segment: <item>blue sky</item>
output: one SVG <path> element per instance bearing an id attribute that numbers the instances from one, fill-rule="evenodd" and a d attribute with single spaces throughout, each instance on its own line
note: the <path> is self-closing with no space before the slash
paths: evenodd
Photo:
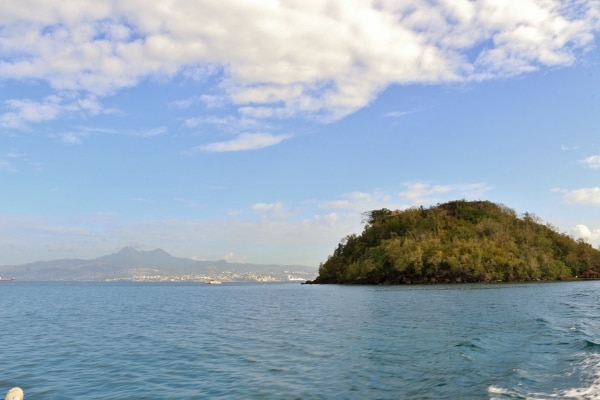
<path id="1" fill-rule="evenodd" d="M 56 2 L 31 0 L 0 3 L 0 265 L 61 258 L 94 258 L 130 245 L 140 249 L 162 248 L 173 255 L 208 260 L 314 265 L 324 261 L 344 236 L 362 231 L 361 213 L 378 208 L 402 209 L 457 199 L 488 200 L 504 204 L 519 213 L 529 212 L 572 236 L 600 246 L 600 78 L 598 40 L 600 29 L 599 1 L 461 0 L 372 2 L 362 1 L 200 1 L 178 0 L 156 5 L 141 0 Z"/>

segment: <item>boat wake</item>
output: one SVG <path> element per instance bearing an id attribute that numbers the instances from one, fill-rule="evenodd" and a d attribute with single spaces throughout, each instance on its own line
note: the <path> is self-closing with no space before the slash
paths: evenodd
<path id="1" fill-rule="evenodd" d="M 569 377 L 569 382 L 578 383 L 573 387 L 554 388 L 549 391 L 528 391 L 526 387 L 519 385 L 515 388 L 506 388 L 494 385 L 488 387 L 489 400 L 496 400 L 518 399 L 533 400 L 558 399 L 589 400 L 600 400 L 600 353 L 586 354 L 580 361 L 575 363 L 573 370 L 565 372 L 564 376 Z"/>

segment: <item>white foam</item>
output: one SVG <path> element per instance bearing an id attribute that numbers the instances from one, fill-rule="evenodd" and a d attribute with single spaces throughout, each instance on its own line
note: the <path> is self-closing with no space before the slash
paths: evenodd
<path id="1" fill-rule="evenodd" d="M 494 387 L 493 385 L 488 387 L 488 393 L 491 395 L 490 400 L 497 400 L 506 399 L 506 397 L 512 398 L 523 399 L 522 395 L 514 391 L 513 391 L 495 386 Z"/>
<path id="2" fill-rule="evenodd" d="M 591 381 L 588 386 L 565 389 L 552 393 L 525 393 L 507 389 L 496 386 L 488 386 L 488 392 L 490 395 L 490 400 L 504 400 L 508 398 L 518 399 L 535 400 L 560 399 L 569 400 L 600 400 L 600 354 L 593 354 L 587 356 L 575 369 L 590 372 Z"/>
<path id="3" fill-rule="evenodd" d="M 600 400 L 600 354 L 594 354 L 587 357 L 579 368 L 593 372 L 591 383 L 586 387 L 573 388 L 566 390 L 561 393 L 564 399 L 589 400 Z"/>
<path id="4" fill-rule="evenodd" d="M 494 386 L 489 386 L 488 388 L 488 392 L 491 394 L 508 394 L 509 392 L 508 390 Z"/>

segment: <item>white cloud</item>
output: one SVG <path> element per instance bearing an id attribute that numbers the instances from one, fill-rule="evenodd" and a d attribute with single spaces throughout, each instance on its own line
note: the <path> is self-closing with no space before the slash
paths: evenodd
<path id="1" fill-rule="evenodd" d="M 159 247 L 177 256 L 208 260 L 227 259 L 231 261 L 240 261 L 258 263 L 296 264 L 317 266 L 331 253 L 340 239 L 354 230 L 360 230 L 360 220 L 337 218 L 327 215 L 297 220 L 290 218 L 273 218 L 245 219 L 237 217 L 208 220 L 182 219 L 154 220 L 131 223 L 125 221 L 117 215 L 110 214 L 97 219 L 96 214 L 65 219 L 50 219 L 33 216 L 8 216 L 0 214 L 0 250 L 3 254 L 4 264 L 16 264 L 46 259 L 73 258 L 93 258 L 116 251 L 128 244 L 134 244 L 139 248 L 151 249 Z"/>
<path id="2" fill-rule="evenodd" d="M 76 131 L 66 132 L 51 136 L 59 139 L 63 144 L 74 145 L 82 144 L 84 139 L 93 135 L 118 135 L 142 138 L 148 138 L 163 134 L 167 131 L 166 127 L 158 127 L 146 129 L 134 130 L 125 130 L 121 131 L 117 130 L 86 127 L 81 127 Z"/>
<path id="3" fill-rule="evenodd" d="M 78 113 L 86 115 L 96 115 L 104 113 L 115 113 L 115 109 L 104 109 L 95 96 L 86 96 L 78 98 L 71 93 L 62 93 L 59 95 L 53 95 L 47 96 L 40 101 L 29 99 L 9 99 L 4 101 L 4 107 L 10 111 L 0 114 L 0 126 L 8 128 L 25 128 L 31 123 L 39 123 L 56 119 L 63 115 Z"/>
<path id="4" fill-rule="evenodd" d="M 439 202 L 453 200 L 461 198 L 472 199 L 479 199 L 492 188 L 482 183 L 474 184 L 461 184 L 433 185 L 429 183 L 419 182 L 410 182 L 404 184 L 405 190 L 395 194 L 387 193 L 380 190 L 376 190 L 370 193 L 366 192 L 354 192 L 346 194 L 340 199 L 330 201 L 326 201 L 319 204 L 320 208 L 326 208 L 350 211 L 362 212 L 385 208 L 394 210 L 399 209 L 405 209 L 414 206 L 422 206 L 432 205 Z"/>
<path id="5" fill-rule="evenodd" d="M 260 214 L 262 218 L 279 219 L 286 218 L 292 215 L 293 213 L 285 208 L 282 202 L 278 202 L 274 203 L 257 203 L 252 206 L 252 210 Z"/>
<path id="6" fill-rule="evenodd" d="M 409 200 L 414 205 L 427 205 L 447 200 L 463 198 L 471 200 L 475 199 L 479 199 L 492 188 L 490 186 L 481 183 L 469 184 L 457 184 L 433 185 L 429 183 L 419 182 L 410 182 L 403 185 L 407 188 L 398 194 L 400 198 Z"/>
<path id="7" fill-rule="evenodd" d="M 86 135 L 74 133 L 65 133 L 60 135 L 60 139 L 62 143 L 69 144 L 81 144 L 82 142 L 82 138 Z"/>
<path id="8" fill-rule="evenodd" d="M 209 125 L 214 126 L 220 130 L 235 134 L 249 130 L 262 131 L 267 131 L 272 129 L 272 127 L 269 123 L 253 118 L 248 118 L 244 116 L 233 115 L 229 115 L 224 117 L 210 116 L 191 117 L 184 120 L 183 126 L 187 128 L 197 128 L 203 125 Z"/>
<path id="9" fill-rule="evenodd" d="M 162 126 L 157 127 L 143 130 L 127 131 L 123 133 L 128 136 L 143 137 L 151 137 L 161 135 L 167 132 L 167 128 L 163 126 Z"/>
<path id="10" fill-rule="evenodd" d="M 384 115 L 386 117 L 391 117 L 396 118 L 404 116 L 410 113 L 411 112 L 405 111 L 396 111 L 392 112 L 389 112 Z"/>
<path id="11" fill-rule="evenodd" d="M 485 1 L 480 9 L 481 26 L 495 31 L 489 38 L 493 43 L 493 47 L 486 49 L 479 54 L 475 64 L 483 68 L 483 74 L 495 73 L 509 76 L 538 69 L 541 66 L 559 66 L 573 64 L 575 57 L 574 48 L 584 49 L 593 42 L 593 30 L 598 28 L 593 20 L 573 19 L 568 14 L 575 2 L 539 1 Z M 593 14 L 597 12 L 597 4 L 591 7 L 589 17 L 594 19 Z"/>
<path id="12" fill-rule="evenodd" d="M 273 212 L 280 213 L 283 209 L 283 205 L 280 201 L 276 203 L 258 203 L 252 206 L 253 211 L 264 212 Z"/>
<path id="13" fill-rule="evenodd" d="M 566 203 L 571 204 L 598 205 L 600 205 L 600 187 L 594 187 L 590 188 L 585 188 L 569 191 L 563 191 L 563 198 Z"/>
<path id="14" fill-rule="evenodd" d="M 225 255 L 221 258 L 227 262 L 232 263 L 243 263 L 247 262 L 245 258 L 236 256 L 233 252 L 230 252 Z"/>
<path id="15" fill-rule="evenodd" d="M 190 118 L 187 118 L 182 125 L 188 128 L 194 128 L 201 124 L 203 121 L 203 119 L 198 117 L 194 117 Z"/>
<path id="16" fill-rule="evenodd" d="M 208 152 L 224 152 L 243 151 L 260 149 L 277 144 L 291 137 L 290 135 L 274 135 L 263 133 L 244 133 L 231 140 L 212 143 L 202 146 L 193 150 L 198 150 Z"/>
<path id="17" fill-rule="evenodd" d="M 49 96 L 40 102 L 28 99 L 11 99 L 5 101 L 5 107 L 12 110 L 0 115 L 0 124 L 5 127 L 12 128 L 21 128 L 26 126 L 30 122 L 36 123 L 55 119 L 58 115 L 64 111 L 64 107 L 61 103 L 61 99 L 56 96 Z"/>
<path id="18" fill-rule="evenodd" d="M 238 111 L 240 115 L 253 118 L 261 118 L 282 117 L 288 114 L 285 109 L 281 108 L 280 109 L 269 107 L 239 107 Z"/>
<path id="19" fill-rule="evenodd" d="M 574 236 L 580 238 L 584 239 L 587 241 L 595 241 L 600 239 L 600 229 L 591 229 L 587 226 L 582 224 L 576 224 L 572 229 Z"/>
<path id="20" fill-rule="evenodd" d="M 351 211 L 361 213 L 367 211 L 384 208 L 393 209 L 400 209 L 407 208 L 407 205 L 395 202 L 392 195 L 383 192 L 379 190 L 376 190 L 371 193 L 356 191 L 343 195 L 341 199 L 323 202 L 319 206 L 323 208 Z"/>
<path id="21" fill-rule="evenodd" d="M 594 169 L 600 169 L 600 155 L 594 155 L 581 160 L 581 162 Z"/>
<path id="22" fill-rule="evenodd" d="M 568 151 L 577 150 L 580 148 L 577 146 L 573 146 L 561 145 L 561 150 L 564 151 Z"/>
<path id="23" fill-rule="evenodd" d="M 437 195 L 448 192 L 453 188 L 449 185 L 433 185 L 426 183 L 416 182 L 405 184 L 406 190 L 399 193 L 399 197 L 409 199 L 413 204 L 417 204 L 427 202 L 426 198 L 433 195 Z"/>
<path id="24" fill-rule="evenodd" d="M 217 94 L 205 95 L 207 100 L 218 106 L 228 102 L 239 106 L 240 112 L 260 118 L 305 115 L 331 120 L 342 117 L 368 104 L 381 90 L 392 84 L 429 83 L 476 80 L 510 76 L 548 67 L 569 66 L 594 43 L 600 7 L 597 1 L 559 0 L 464 0 L 373 2 L 335 0 L 327 2 L 296 0 L 286 2 L 215 0 L 200 2 L 174 0 L 167 4 L 135 0 L 116 2 L 105 0 L 82 0 L 75 2 L 30 1 L 0 2 L 0 79 L 34 79 L 46 81 L 57 90 L 80 91 L 101 97 L 149 78 L 169 79 L 178 74 L 193 79 L 218 78 Z M 97 105 L 80 106 L 91 112 L 99 112 Z M 11 125 L 11 115 L 4 115 L 1 123 Z"/>

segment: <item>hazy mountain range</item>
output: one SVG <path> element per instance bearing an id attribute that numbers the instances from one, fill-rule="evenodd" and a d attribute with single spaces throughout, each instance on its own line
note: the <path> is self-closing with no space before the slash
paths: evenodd
<path id="1" fill-rule="evenodd" d="M 313 267 L 294 265 L 268 265 L 241 263 L 230 263 L 223 260 L 211 261 L 201 261 L 173 256 L 161 249 L 157 249 L 150 251 L 141 251 L 130 247 L 126 247 L 118 252 L 90 260 L 80 259 L 66 259 L 47 261 L 41 261 L 18 265 L 0 266 L 0 276 L 7 278 L 13 277 L 19 280 L 44 281 L 53 280 L 69 281 L 140 280 L 201 280 L 206 277 L 211 277 L 226 281 L 285 281 L 307 279 L 313 279 L 317 274 L 317 268 Z"/>

